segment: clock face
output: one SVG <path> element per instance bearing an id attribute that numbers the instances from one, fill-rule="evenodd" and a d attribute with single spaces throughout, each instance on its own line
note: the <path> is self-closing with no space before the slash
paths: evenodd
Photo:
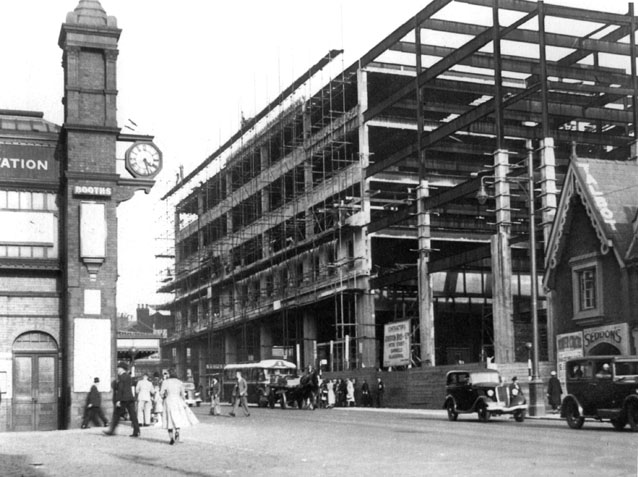
<path id="1" fill-rule="evenodd" d="M 151 177 L 157 174 L 160 170 L 162 166 L 162 157 L 161 152 L 153 143 L 147 142 L 139 142 L 130 147 L 126 154 L 126 168 L 134 175 L 140 177 Z"/>

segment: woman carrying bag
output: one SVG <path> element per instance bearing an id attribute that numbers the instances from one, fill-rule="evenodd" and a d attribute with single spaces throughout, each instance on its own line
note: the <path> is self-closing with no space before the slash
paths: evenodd
<path id="1" fill-rule="evenodd" d="M 186 403 L 183 383 L 178 378 L 174 369 L 169 369 L 168 374 L 168 378 L 163 381 L 161 386 L 160 393 L 163 398 L 163 427 L 168 430 L 170 446 L 179 441 L 179 432 L 181 428 L 192 426 L 199 422 Z"/>

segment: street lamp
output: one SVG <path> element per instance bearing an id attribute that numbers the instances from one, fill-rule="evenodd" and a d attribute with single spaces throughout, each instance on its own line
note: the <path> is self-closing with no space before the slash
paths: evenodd
<path id="1" fill-rule="evenodd" d="M 489 176 L 481 176 L 480 181 L 480 187 L 476 195 L 477 200 L 480 205 L 484 205 L 487 201 L 489 197 L 485 186 L 484 179 Z"/>
<path id="2" fill-rule="evenodd" d="M 526 341 L 525 346 L 527 350 L 528 362 L 528 378 L 530 382 L 532 379 L 532 349 L 533 345 L 531 342 L 527 342 Z"/>
<path id="3" fill-rule="evenodd" d="M 529 251 L 531 287 L 530 292 L 530 310 L 532 325 L 532 343 L 525 343 L 528 350 L 528 365 L 530 372 L 529 392 L 530 396 L 529 413 L 533 416 L 544 414 L 543 385 L 539 375 L 539 345 L 538 312 L 537 304 L 538 298 L 538 291 L 536 257 L 536 238 L 534 190 L 533 152 L 531 140 L 526 140 L 527 156 L 527 178 L 519 177 L 507 177 L 507 181 L 520 184 L 527 197 L 527 201 L 529 217 Z M 489 197 L 487 193 L 484 180 L 488 178 L 494 179 L 494 176 L 480 176 L 480 186 L 475 198 L 483 206 Z M 527 179 L 527 187 L 523 184 Z"/>

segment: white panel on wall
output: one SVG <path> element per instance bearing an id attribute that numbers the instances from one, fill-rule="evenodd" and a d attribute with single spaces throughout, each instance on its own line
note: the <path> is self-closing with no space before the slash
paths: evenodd
<path id="1" fill-rule="evenodd" d="M 74 392 L 89 392 L 95 377 L 100 379 L 98 386 L 99 391 L 106 392 L 110 390 L 111 374 L 111 320 L 105 319 L 75 318 L 74 323 L 74 362 L 73 366 L 74 372 Z"/>
<path id="2" fill-rule="evenodd" d="M 81 258 L 105 258 L 106 254 L 106 240 L 107 226 L 105 212 L 105 204 L 101 203 L 90 203 L 86 202 L 80 204 L 80 252 Z"/>
<path id="3" fill-rule="evenodd" d="M 101 315 L 101 290 L 97 289 L 84 289 L 84 315 Z"/>
<path id="4" fill-rule="evenodd" d="M 30 246 L 34 245 L 47 246 L 54 246 L 54 223 L 55 217 L 53 213 L 47 212 L 17 211 L 7 211 L 0 211 L 0 223 L 3 225 L 0 228 L 0 244 L 13 245 L 23 245 Z"/>

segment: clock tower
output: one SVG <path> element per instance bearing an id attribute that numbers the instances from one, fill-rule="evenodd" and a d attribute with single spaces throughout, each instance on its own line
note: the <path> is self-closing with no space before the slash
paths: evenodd
<path id="1" fill-rule="evenodd" d="M 63 427 L 79 427 L 82 415 L 84 399 L 95 377 L 100 377 L 101 392 L 110 392 L 109 384 L 115 375 L 115 364 L 117 360 L 116 338 L 117 233 L 117 207 L 119 203 L 132 197 L 136 190 L 142 189 L 148 192 L 154 183 L 151 177 L 120 177 L 117 171 L 116 146 L 118 141 L 139 142 L 140 137 L 121 135 L 116 116 L 118 42 L 121 32 L 114 17 L 108 16 L 98 0 L 80 0 L 74 11 L 69 13 L 61 29 L 58 43 L 63 52 L 64 86 L 64 121 L 61 139 L 62 167 L 60 211 L 62 288 L 66 291 L 62 301 L 63 336 L 62 381 L 66 387 L 63 391 Z M 143 137 L 143 141 L 150 142 L 149 137 Z M 103 403 L 111 402 L 104 396 Z"/>

